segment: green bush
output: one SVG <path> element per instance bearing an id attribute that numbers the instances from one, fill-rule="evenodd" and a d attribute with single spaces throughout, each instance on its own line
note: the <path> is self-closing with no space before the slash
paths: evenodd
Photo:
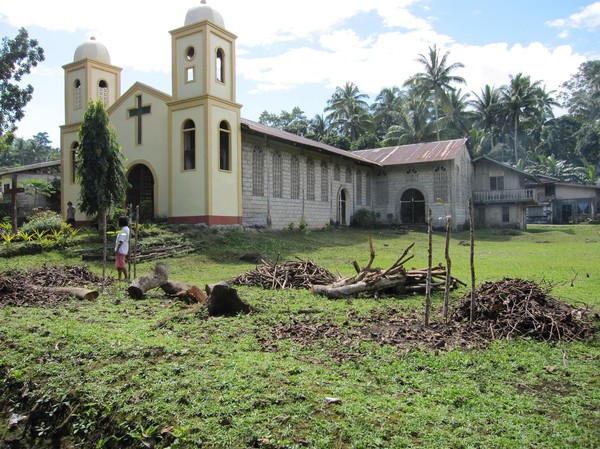
<path id="1" fill-rule="evenodd" d="M 377 218 L 374 212 L 364 208 L 361 208 L 356 211 L 351 218 L 351 226 L 359 228 L 368 229 L 376 228 Z"/>
<path id="2" fill-rule="evenodd" d="M 63 223 L 62 217 L 58 213 L 51 211 L 40 211 L 31 216 L 28 222 L 23 225 L 20 230 L 26 233 L 34 233 L 36 232 L 60 230 Z"/>

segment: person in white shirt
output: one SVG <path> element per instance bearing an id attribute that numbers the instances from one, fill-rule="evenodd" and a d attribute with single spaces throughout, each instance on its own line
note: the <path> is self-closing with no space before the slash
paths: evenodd
<path id="1" fill-rule="evenodd" d="M 115 264 L 118 274 L 118 280 L 120 281 L 123 274 L 124 280 L 129 280 L 126 261 L 129 249 L 129 242 L 130 230 L 128 226 L 129 222 L 127 217 L 120 217 L 118 222 L 121 229 L 120 233 L 117 235 L 115 243 Z"/>

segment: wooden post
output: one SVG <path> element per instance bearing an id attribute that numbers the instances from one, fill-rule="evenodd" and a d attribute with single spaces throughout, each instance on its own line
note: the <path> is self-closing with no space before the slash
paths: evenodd
<path id="1" fill-rule="evenodd" d="M 473 207 L 472 198 L 470 198 L 468 204 L 470 224 L 470 258 L 471 280 L 471 284 L 470 319 L 470 323 L 472 323 L 474 318 L 475 302 L 475 278 L 474 255 L 474 227 L 475 227 L 473 215 Z"/>
<path id="2" fill-rule="evenodd" d="M 443 316 L 446 323 L 448 319 L 449 296 L 451 285 L 451 261 L 449 253 L 449 245 L 451 233 L 452 225 L 452 217 L 447 215 L 446 236 L 445 248 L 446 270 L 446 278 L 444 294 Z"/>
<path id="3" fill-rule="evenodd" d="M 131 223 L 132 204 L 130 203 L 126 209 L 129 212 L 127 216 L 128 221 L 128 225 L 130 228 L 129 250 L 129 257 L 127 258 L 128 268 L 128 273 L 131 277 L 132 270 L 131 272 L 132 259 L 131 261 L 133 252 L 132 250 L 133 246 L 131 240 L 131 228 L 133 223 Z"/>
<path id="4" fill-rule="evenodd" d="M 432 213 L 431 209 L 428 209 L 428 263 L 427 268 L 426 287 L 425 310 L 425 325 L 429 325 L 429 320 L 431 304 L 431 291 L 432 277 L 431 273 L 432 269 Z"/>
<path id="5" fill-rule="evenodd" d="M 17 194 L 25 191 L 25 188 L 17 188 L 18 179 L 17 174 L 12 175 L 11 187 L 8 191 L 11 196 L 11 209 L 10 215 L 11 213 L 12 230 L 13 234 L 16 234 L 18 230 L 17 211 Z"/>
<path id="6" fill-rule="evenodd" d="M 133 271 L 134 269 L 133 278 L 135 279 L 137 276 L 136 270 L 137 266 L 137 253 L 138 249 L 139 227 L 139 205 L 136 206 L 135 219 L 135 233 L 134 250 Z"/>

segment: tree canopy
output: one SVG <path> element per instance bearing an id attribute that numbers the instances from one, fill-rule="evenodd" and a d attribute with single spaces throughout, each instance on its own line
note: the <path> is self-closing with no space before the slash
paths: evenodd
<path id="1" fill-rule="evenodd" d="M 3 38 L 0 50 L 0 150 L 6 151 L 7 147 L 11 144 L 14 138 L 14 133 L 17 128 L 16 123 L 24 117 L 24 108 L 31 99 L 34 91 L 33 87 L 29 84 L 22 86 L 22 79 L 40 62 L 44 60 L 44 51 L 39 45 L 37 40 L 29 38 L 26 28 L 20 28 L 15 39 Z"/>

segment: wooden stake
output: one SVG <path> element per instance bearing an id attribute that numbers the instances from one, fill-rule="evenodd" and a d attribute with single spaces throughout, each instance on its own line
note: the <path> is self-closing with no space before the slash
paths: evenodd
<path id="1" fill-rule="evenodd" d="M 449 253 L 449 245 L 451 233 L 452 225 L 452 216 L 447 216 L 446 234 L 445 251 L 446 267 L 446 278 L 444 295 L 443 317 L 446 323 L 448 321 L 448 315 L 449 297 L 451 285 L 451 261 Z"/>
<path id="2" fill-rule="evenodd" d="M 475 227 L 473 215 L 473 207 L 472 198 L 470 198 L 468 204 L 470 224 L 470 258 L 471 280 L 471 290 L 470 313 L 470 323 L 472 323 L 474 318 L 475 302 L 475 278 L 474 255 L 474 227 Z"/>
<path id="3" fill-rule="evenodd" d="M 428 209 L 428 261 L 427 270 L 426 287 L 425 310 L 425 325 L 429 325 L 429 321 L 431 302 L 431 294 L 432 274 L 431 276 L 432 268 L 432 213 L 431 209 Z"/>

